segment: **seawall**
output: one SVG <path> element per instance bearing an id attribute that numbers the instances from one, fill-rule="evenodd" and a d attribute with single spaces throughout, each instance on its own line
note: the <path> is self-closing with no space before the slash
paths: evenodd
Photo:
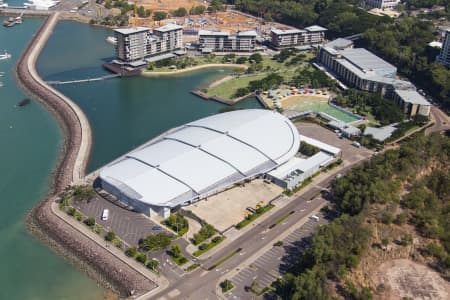
<path id="1" fill-rule="evenodd" d="M 92 277 L 106 287 L 114 290 L 122 296 L 127 296 L 131 294 L 141 294 L 156 287 L 154 283 L 96 243 L 71 226 L 52 211 L 52 204 L 56 199 L 56 195 L 69 185 L 78 182 L 84 177 L 92 142 L 91 131 L 87 118 L 78 106 L 62 94 L 45 83 L 36 72 L 35 66 L 36 60 L 58 21 L 59 13 L 54 13 L 45 20 L 23 53 L 16 67 L 16 78 L 28 94 L 42 104 L 55 115 L 64 133 L 64 142 L 57 165 L 51 177 L 51 184 L 48 198 L 40 202 L 30 213 L 27 220 L 28 228 L 57 252 L 65 257 L 72 263 L 84 270 Z"/>

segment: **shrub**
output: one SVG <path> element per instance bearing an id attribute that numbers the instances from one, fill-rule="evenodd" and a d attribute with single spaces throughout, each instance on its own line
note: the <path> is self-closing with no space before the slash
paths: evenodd
<path id="1" fill-rule="evenodd" d="M 96 221 L 95 223 L 95 218 L 93 217 L 87 217 L 89 218 L 85 220 L 85 224 L 88 226 L 90 226 L 90 227 L 95 225 Z"/>
<path id="2" fill-rule="evenodd" d="M 397 215 L 395 221 L 394 219 L 394 223 L 398 225 L 402 225 L 406 223 L 407 219 L 407 215 L 405 213 L 401 213 Z"/>
<path id="3" fill-rule="evenodd" d="M 139 253 L 138 255 L 137 253 L 136 260 L 139 262 L 145 265 L 147 261 L 147 255 L 144 253 Z"/>
<path id="4" fill-rule="evenodd" d="M 279 247 L 283 246 L 283 241 L 277 241 L 276 244 L 275 242 L 273 246 Z"/>
<path id="5" fill-rule="evenodd" d="M 148 261 L 146 265 L 147 268 L 154 270 L 156 270 L 157 266 L 158 268 L 159 262 L 157 260 L 153 259 L 149 261 Z"/>
<path id="6" fill-rule="evenodd" d="M 67 214 L 71 216 L 74 216 L 76 212 L 76 209 L 73 207 L 69 207 L 68 211 L 67 209 Z"/>
<path id="7" fill-rule="evenodd" d="M 113 241 L 116 237 L 116 234 L 114 232 L 110 231 L 106 234 L 105 239 L 105 240 L 109 241 Z"/>
<path id="8" fill-rule="evenodd" d="M 136 256 L 138 253 L 137 248 L 135 247 L 129 247 L 125 252 L 126 255 L 130 257 L 136 257 Z"/>

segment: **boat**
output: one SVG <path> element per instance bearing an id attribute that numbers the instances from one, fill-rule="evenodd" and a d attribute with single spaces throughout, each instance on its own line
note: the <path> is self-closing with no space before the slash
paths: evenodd
<path id="1" fill-rule="evenodd" d="M 22 107 L 30 103 L 31 101 L 30 99 L 26 98 L 22 100 L 17 104 L 18 107 Z"/>
<path id="2" fill-rule="evenodd" d="M 116 45 L 117 43 L 117 38 L 113 36 L 109 36 L 106 38 L 106 42 L 111 43 L 109 44 Z"/>
<path id="3" fill-rule="evenodd" d="M 11 58 L 11 54 L 7 53 L 6 50 L 5 50 L 4 54 L 0 54 L 0 60 L 2 60 Z"/>

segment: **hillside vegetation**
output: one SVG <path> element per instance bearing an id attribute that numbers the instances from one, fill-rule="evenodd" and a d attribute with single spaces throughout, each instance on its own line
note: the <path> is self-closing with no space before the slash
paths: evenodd
<path id="1" fill-rule="evenodd" d="M 369 161 L 351 171 L 346 175 L 334 181 L 331 191 L 333 204 L 338 217 L 328 225 L 320 227 L 312 237 L 311 248 L 305 251 L 297 257 L 290 257 L 291 265 L 290 270 L 276 285 L 276 292 L 282 299 L 330 299 L 339 295 L 349 299 L 372 299 L 373 287 L 362 285 L 351 281 L 349 275 L 356 269 L 368 250 L 374 248 L 379 249 L 394 243 L 397 250 L 410 245 L 419 237 L 421 242 L 414 244 L 417 253 L 448 280 L 450 273 L 450 177 L 449 173 L 450 139 L 436 134 L 428 138 L 418 134 L 404 143 L 399 149 L 387 151 L 374 157 Z M 376 243 L 382 226 L 390 229 L 382 241 Z"/>

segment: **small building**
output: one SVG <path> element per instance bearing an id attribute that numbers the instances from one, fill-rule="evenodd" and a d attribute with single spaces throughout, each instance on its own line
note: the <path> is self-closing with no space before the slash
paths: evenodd
<path id="1" fill-rule="evenodd" d="M 332 128 L 340 131 L 344 137 L 351 138 L 356 137 L 361 135 L 361 130 L 358 128 L 341 121 L 331 120 L 327 125 Z"/>
<path id="2" fill-rule="evenodd" d="M 367 0 L 365 1 L 365 5 L 367 8 L 374 9 L 372 8 L 383 9 L 392 9 L 396 7 L 400 2 L 400 0 Z"/>
<path id="3" fill-rule="evenodd" d="M 199 37 L 199 47 L 204 54 L 205 51 L 214 52 L 252 52 L 256 50 L 256 41 L 257 35 L 256 31 L 247 31 L 237 32 L 236 34 L 232 34 L 228 32 L 203 30 L 200 30 L 198 35 Z"/>
<path id="4" fill-rule="evenodd" d="M 271 28 L 271 43 L 275 48 L 279 49 L 284 48 L 288 48 L 300 46 L 320 44 L 324 42 L 326 28 L 317 25 L 313 25 L 308 27 L 304 29 L 299 29 L 295 28 L 291 29 L 283 29 Z"/>
<path id="5" fill-rule="evenodd" d="M 293 158 L 284 164 L 266 174 L 266 178 L 270 180 L 276 184 L 286 189 L 291 190 L 295 189 L 299 185 L 306 179 L 312 176 L 316 173 L 322 168 L 327 166 L 332 163 L 336 158 L 324 152 L 321 151 L 306 159 L 298 157 Z"/>
<path id="6" fill-rule="evenodd" d="M 431 108 L 431 104 L 421 95 L 417 91 L 413 90 L 396 90 L 393 98 L 395 102 L 396 101 L 407 116 L 412 117 L 417 114 L 425 116 L 429 115 Z"/>
<path id="7" fill-rule="evenodd" d="M 383 127 L 378 128 L 374 127 L 366 127 L 364 131 L 364 135 L 371 135 L 373 139 L 374 139 L 378 141 L 383 142 L 391 136 L 392 134 L 397 128 L 392 125 L 388 125 Z"/>

